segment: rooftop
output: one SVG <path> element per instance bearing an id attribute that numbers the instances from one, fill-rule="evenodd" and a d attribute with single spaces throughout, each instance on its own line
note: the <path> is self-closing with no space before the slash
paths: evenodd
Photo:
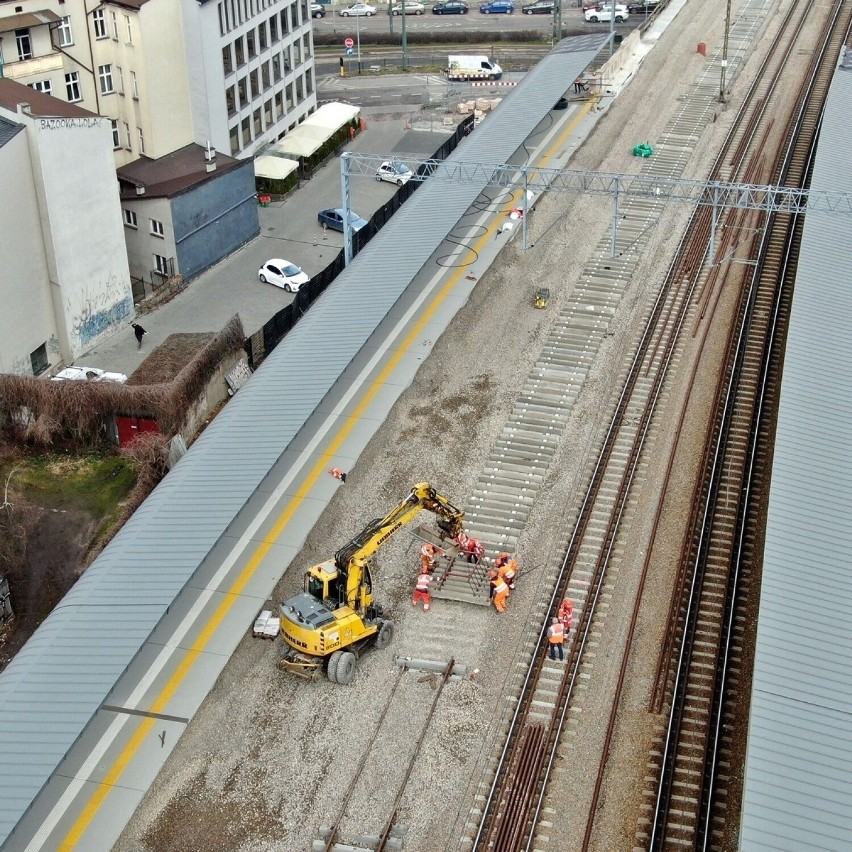
<path id="1" fill-rule="evenodd" d="M 0 33 L 11 32 L 17 29 L 29 28 L 54 23 L 58 23 L 62 20 L 55 12 L 46 9 L 27 13 L 22 13 L 5 17 L 0 17 Z"/>
<path id="2" fill-rule="evenodd" d="M 126 199 L 137 198 L 135 187 L 145 188 L 145 197 L 172 197 L 247 163 L 214 151 L 216 168 L 212 173 L 207 171 L 206 149 L 198 144 L 192 143 L 156 160 L 145 157 L 140 158 L 118 169 L 117 175 L 121 185 L 121 198 Z"/>
<path id="3" fill-rule="evenodd" d="M 8 78 L 0 77 L 0 107 L 16 113 L 18 105 L 22 103 L 30 104 L 30 115 L 40 117 L 60 117 L 91 118 L 97 115 L 81 107 L 38 91 Z"/>

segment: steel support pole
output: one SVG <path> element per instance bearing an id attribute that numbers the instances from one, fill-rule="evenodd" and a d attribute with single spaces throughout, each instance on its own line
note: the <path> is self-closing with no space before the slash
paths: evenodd
<path id="1" fill-rule="evenodd" d="M 713 198 L 711 210 L 711 228 L 708 263 L 710 269 L 713 269 L 716 250 L 716 231 L 718 223 L 718 202 L 719 188 L 714 186 L 713 194 Z"/>
<path id="2" fill-rule="evenodd" d="M 350 156 L 348 152 L 344 152 L 341 156 L 341 184 L 343 219 L 344 257 L 346 267 L 352 262 L 351 197 L 350 164 Z"/>
<path id="3" fill-rule="evenodd" d="M 523 203 L 521 208 L 523 212 L 522 215 L 523 249 L 525 252 L 528 246 L 527 241 L 527 229 L 528 207 L 528 169 L 524 167 L 523 174 Z"/>
<path id="4" fill-rule="evenodd" d="M 719 103 L 726 103 L 726 75 L 728 60 L 728 55 L 729 35 L 731 12 L 731 0 L 727 0 L 725 24 L 723 44 L 723 52 L 721 64 Z"/>
<path id="5" fill-rule="evenodd" d="M 401 13 L 402 28 L 401 31 L 402 58 L 402 68 L 404 72 L 408 70 L 408 57 L 407 34 L 406 19 L 407 15 L 405 7 L 405 0 L 402 0 Z"/>

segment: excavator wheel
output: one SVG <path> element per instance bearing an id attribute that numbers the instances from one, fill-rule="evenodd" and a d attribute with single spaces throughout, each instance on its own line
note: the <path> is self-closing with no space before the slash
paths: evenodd
<path id="1" fill-rule="evenodd" d="M 381 650 L 387 647 L 393 639 L 393 626 L 391 622 L 386 621 L 382 621 L 376 636 L 375 644 L 375 648 Z"/>
<path id="2" fill-rule="evenodd" d="M 336 651 L 330 656 L 327 667 L 327 677 L 330 682 L 337 683 L 336 676 L 337 667 L 341 656 L 343 652 L 341 651 Z"/>
<path id="3" fill-rule="evenodd" d="M 335 672 L 335 683 L 342 685 L 348 685 L 354 677 L 357 664 L 357 659 L 355 655 L 348 651 L 334 652 L 340 655 L 336 661 Z"/>

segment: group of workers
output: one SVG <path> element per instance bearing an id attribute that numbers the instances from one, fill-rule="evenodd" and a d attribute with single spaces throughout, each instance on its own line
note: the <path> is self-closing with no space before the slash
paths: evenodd
<path id="1" fill-rule="evenodd" d="M 423 604 L 424 611 L 428 611 L 431 605 L 431 598 L 430 589 L 432 581 L 437 557 L 447 553 L 441 548 L 429 542 L 425 542 L 420 549 L 420 571 L 416 581 L 414 593 L 412 597 L 412 605 Z M 484 546 L 480 540 L 461 531 L 452 541 L 458 550 L 458 554 L 470 564 L 478 564 L 484 559 Z"/>
<path id="2" fill-rule="evenodd" d="M 563 644 L 570 633 L 573 620 L 573 600 L 567 596 L 561 603 L 557 615 L 553 617 L 547 631 L 549 653 L 550 659 L 555 660 L 558 652 L 559 660 L 564 660 Z"/>
<path id="3" fill-rule="evenodd" d="M 506 611 L 506 605 L 510 592 L 515 589 L 518 568 L 517 561 L 506 552 L 501 552 L 497 556 L 489 573 L 491 600 L 497 612 L 502 613 Z"/>

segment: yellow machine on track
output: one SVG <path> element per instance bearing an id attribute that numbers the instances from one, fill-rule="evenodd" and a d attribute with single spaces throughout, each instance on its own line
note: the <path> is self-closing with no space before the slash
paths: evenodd
<path id="1" fill-rule="evenodd" d="M 281 634 L 286 648 L 279 662 L 281 668 L 308 679 L 317 677 L 324 666 L 329 681 L 347 685 L 354 676 L 358 655 L 371 648 L 385 648 L 394 635 L 391 622 L 382 617 L 382 608 L 373 603 L 372 580 L 368 563 L 373 555 L 391 536 L 423 510 L 436 513 L 442 537 L 454 537 L 461 531 L 464 513 L 435 491 L 430 483 L 422 482 L 414 486 L 408 496 L 384 518 L 374 520 L 358 535 L 336 553 L 333 559 L 311 567 L 305 576 L 305 591 L 290 598 L 279 606 Z"/>

